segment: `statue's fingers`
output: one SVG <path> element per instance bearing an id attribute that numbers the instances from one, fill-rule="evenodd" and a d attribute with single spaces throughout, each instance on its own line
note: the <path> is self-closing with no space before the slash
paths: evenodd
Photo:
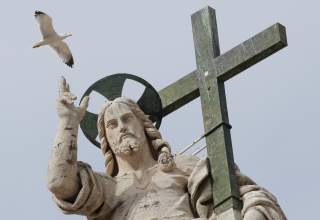
<path id="1" fill-rule="evenodd" d="M 77 98 L 77 97 L 69 92 L 65 92 L 61 95 L 60 95 L 59 99 L 61 103 L 62 102 L 64 104 L 73 104 L 74 102 Z"/>
<path id="2" fill-rule="evenodd" d="M 63 104 L 69 104 L 70 101 L 69 100 L 66 96 L 60 96 L 62 97 L 58 98 L 58 102 L 62 103 Z"/>
<path id="3" fill-rule="evenodd" d="M 61 96 L 57 99 L 57 105 L 62 104 L 63 105 L 67 105 L 68 103 L 65 97 Z"/>
<path id="4" fill-rule="evenodd" d="M 66 92 L 70 92 L 70 87 L 69 83 L 66 82 L 66 87 L 65 85 Z"/>
<path id="5" fill-rule="evenodd" d="M 89 96 L 87 96 L 83 98 L 80 104 L 79 109 L 79 114 L 80 120 L 82 120 L 86 113 L 86 110 L 88 106 L 89 100 Z"/>
<path id="6" fill-rule="evenodd" d="M 87 107 L 88 109 L 89 100 L 89 96 L 85 96 L 82 100 L 79 107 L 81 110 L 82 111 L 86 111 Z"/>
<path id="7" fill-rule="evenodd" d="M 78 97 L 73 94 L 69 92 L 66 92 L 66 96 L 70 99 L 74 101 L 77 99 L 77 98 Z"/>
<path id="8" fill-rule="evenodd" d="M 62 97 L 59 96 L 56 100 L 57 103 L 63 103 Z"/>
<path id="9" fill-rule="evenodd" d="M 59 87 L 59 91 L 60 97 L 65 91 L 66 93 L 66 79 L 62 76 L 60 82 Z"/>

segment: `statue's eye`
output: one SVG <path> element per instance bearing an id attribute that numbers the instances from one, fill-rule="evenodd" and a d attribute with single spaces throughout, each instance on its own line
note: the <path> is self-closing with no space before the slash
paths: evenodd
<path id="1" fill-rule="evenodd" d="M 132 114 L 128 114 L 126 115 L 121 119 L 125 122 L 128 122 L 132 120 L 133 119 L 133 115 Z"/>
<path id="2" fill-rule="evenodd" d="M 110 120 L 112 121 L 108 121 L 106 127 L 110 129 L 116 128 L 117 126 L 117 122 L 114 120 Z"/>

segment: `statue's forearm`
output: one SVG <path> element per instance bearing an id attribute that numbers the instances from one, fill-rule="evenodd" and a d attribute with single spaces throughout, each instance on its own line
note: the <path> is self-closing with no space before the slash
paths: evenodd
<path id="1" fill-rule="evenodd" d="M 77 159 L 77 146 L 78 124 L 72 121 L 60 120 L 56 137 L 54 141 L 54 145 L 52 150 L 52 154 L 49 162 L 48 171 L 47 182 L 49 190 L 57 197 L 61 199 L 71 199 L 76 196 L 80 189 L 80 181 L 78 176 Z"/>

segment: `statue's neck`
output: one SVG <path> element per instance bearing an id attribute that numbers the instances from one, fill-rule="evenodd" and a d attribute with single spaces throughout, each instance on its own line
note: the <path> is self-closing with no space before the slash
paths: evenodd
<path id="1" fill-rule="evenodd" d="M 140 150 L 129 155 L 117 156 L 117 162 L 119 170 L 118 176 L 119 175 L 120 176 L 126 173 L 133 173 L 142 172 L 156 165 L 157 161 L 154 160 L 152 155 L 150 151 L 149 143 L 145 143 L 143 147 L 140 148 Z"/>

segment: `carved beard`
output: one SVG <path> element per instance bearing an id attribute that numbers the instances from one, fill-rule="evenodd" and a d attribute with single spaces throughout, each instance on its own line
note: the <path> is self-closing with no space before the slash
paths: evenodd
<path id="1" fill-rule="evenodd" d="M 133 153 L 131 152 L 135 152 L 139 150 L 139 144 L 137 140 L 137 138 L 131 137 L 127 138 L 124 138 L 119 145 L 118 145 L 113 149 L 115 154 L 118 155 L 124 154 L 125 155 L 129 155 Z"/>

